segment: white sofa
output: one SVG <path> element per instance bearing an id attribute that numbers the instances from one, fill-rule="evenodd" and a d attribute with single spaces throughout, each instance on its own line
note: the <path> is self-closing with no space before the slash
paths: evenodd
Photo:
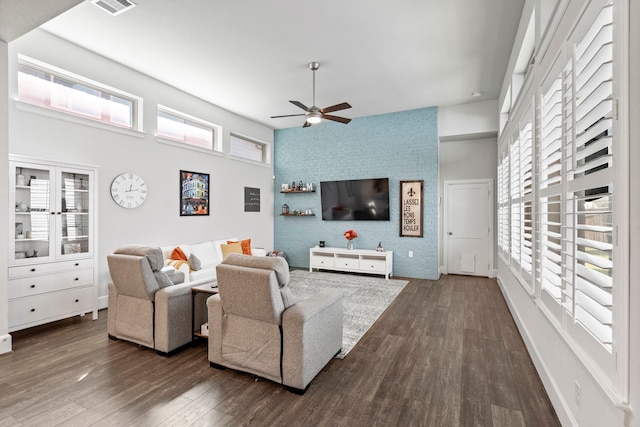
<path id="1" fill-rule="evenodd" d="M 185 277 L 184 282 L 195 286 L 216 280 L 216 266 L 222 262 L 223 256 L 221 244 L 227 244 L 228 241 L 240 242 L 240 239 L 234 237 L 219 240 L 207 241 L 194 244 L 181 244 L 161 247 L 165 266 L 171 266 L 175 267 L 177 271 L 183 272 Z M 200 262 L 200 269 L 195 270 L 189 263 L 181 262 L 176 262 L 170 258 L 176 246 L 180 248 L 188 259 L 193 253 Z M 266 256 L 267 253 L 265 249 L 251 247 L 251 255 L 256 256 Z"/>

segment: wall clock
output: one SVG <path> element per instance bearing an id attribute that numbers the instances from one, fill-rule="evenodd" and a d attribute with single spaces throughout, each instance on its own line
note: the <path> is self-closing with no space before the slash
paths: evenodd
<path id="1" fill-rule="evenodd" d="M 147 188 L 145 182 L 139 175 L 132 173 L 123 173 L 117 176 L 116 176 L 111 185 L 111 195 L 115 203 L 124 208 L 128 208 L 129 209 L 138 207 L 144 203 L 147 195 Z"/>

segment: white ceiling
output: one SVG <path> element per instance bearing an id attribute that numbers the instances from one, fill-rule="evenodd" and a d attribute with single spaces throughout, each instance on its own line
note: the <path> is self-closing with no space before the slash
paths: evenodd
<path id="1" fill-rule="evenodd" d="M 288 100 L 297 100 L 310 107 L 312 103 L 312 75 L 307 62 L 317 61 L 321 64 L 316 76 L 316 105 L 321 108 L 347 101 L 354 107 L 334 114 L 352 118 L 433 106 L 447 106 L 497 98 L 513 44 L 524 0 L 318 0 L 136 0 L 137 7 L 114 17 L 86 1 L 44 24 L 45 30 L 219 106 L 273 128 L 301 127 L 305 118 L 270 119 L 271 115 L 303 113 Z M 481 97 L 472 97 L 472 92 L 483 92 Z"/>

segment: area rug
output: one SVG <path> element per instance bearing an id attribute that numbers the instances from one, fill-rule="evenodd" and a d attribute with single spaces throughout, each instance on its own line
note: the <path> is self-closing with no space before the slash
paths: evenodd
<path id="1" fill-rule="evenodd" d="M 311 272 L 303 270 L 292 270 L 291 274 L 290 287 L 292 292 L 296 297 L 305 298 L 313 295 L 323 289 L 329 288 L 341 290 L 344 294 L 343 346 L 341 351 L 336 357 L 341 359 L 345 357 L 366 332 L 370 328 L 406 285 L 409 281 L 399 280 L 386 280 L 382 278 L 346 274 L 319 272 Z"/>

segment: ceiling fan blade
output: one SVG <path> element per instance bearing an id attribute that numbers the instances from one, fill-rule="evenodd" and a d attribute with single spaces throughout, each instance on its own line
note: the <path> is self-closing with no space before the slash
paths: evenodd
<path id="1" fill-rule="evenodd" d="M 345 109 L 352 108 L 350 104 L 346 102 L 345 102 L 338 104 L 319 110 L 323 113 L 328 113 Z"/>
<path id="2" fill-rule="evenodd" d="M 291 103 L 308 112 L 310 111 L 310 109 L 300 102 L 298 101 L 288 101 Z"/>
<path id="3" fill-rule="evenodd" d="M 337 116 L 323 114 L 321 118 L 326 119 L 342 123 L 347 124 L 351 121 L 351 119 Z"/>
<path id="4" fill-rule="evenodd" d="M 312 126 L 311 125 L 311 124 L 305 120 L 305 121 L 302 127 L 304 128 Z"/>
<path id="5" fill-rule="evenodd" d="M 296 114 L 284 115 L 272 116 L 269 118 L 278 118 L 289 117 L 300 116 L 304 116 L 305 114 L 303 113 L 301 114 Z"/>

